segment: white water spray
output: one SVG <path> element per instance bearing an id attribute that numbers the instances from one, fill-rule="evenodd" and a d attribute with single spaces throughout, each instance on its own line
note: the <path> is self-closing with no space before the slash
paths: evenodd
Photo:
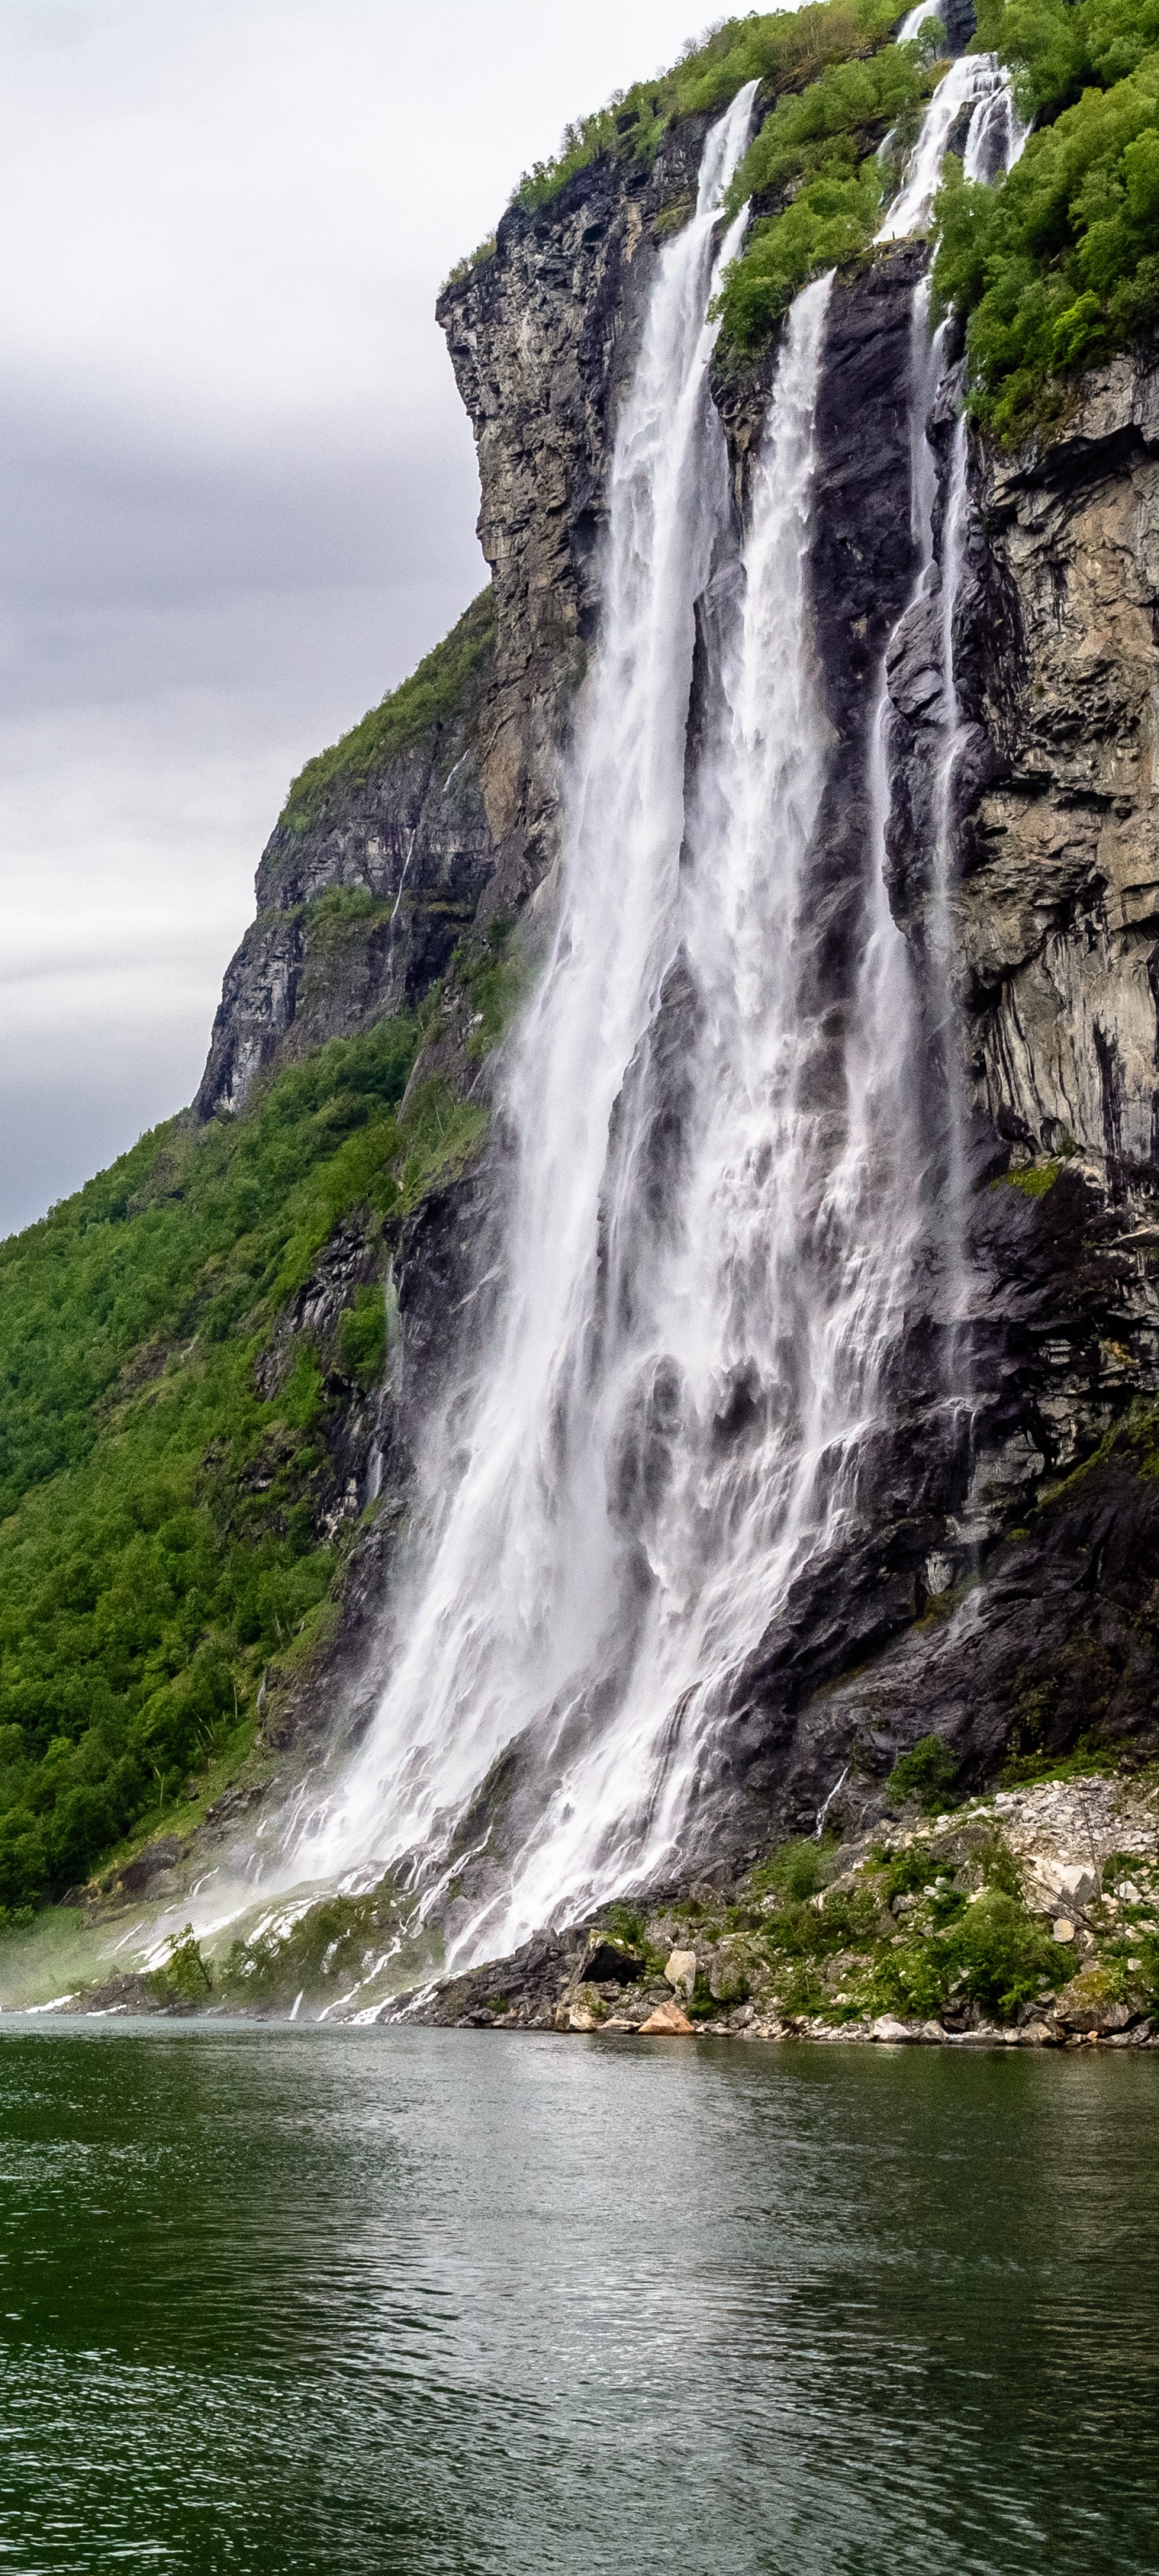
<path id="1" fill-rule="evenodd" d="M 1011 97 L 1009 77 L 992 54 L 961 56 L 950 64 L 929 105 L 904 183 L 877 233 L 878 242 L 901 241 L 928 229 L 951 135 L 960 118 L 968 111 L 972 112 L 964 166 L 967 177 L 991 177 L 999 167 L 1007 167 L 1026 136 L 1016 117 Z"/>
<path id="2" fill-rule="evenodd" d="M 508 1111 L 516 1147 L 504 1295 L 492 1345 L 432 1428 L 383 1701 L 334 1807 L 306 1828 L 294 1864 L 301 1878 L 367 1877 L 394 1865 L 449 1927 L 451 1960 L 496 1953 L 539 1924 L 648 1880 L 684 1851 L 746 1663 L 756 1656 L 795 1586 L 830 1567 L 857 1527 L 861 1466 L 888 1414 L 887 1364 L 902 1330 L 919 1220 L 912 1095 L 913 1015 L 906 950 L 885 897 L 881 727 L 874 728 L 875 826 L 858 885 L 845 889 L 850 951 L 834 992 L 809 872 L 829 755 L 811 648 L 807 568 L 814 476 L 814 422 L 830 280 L 805 289 L 789 316 L 753 485 L 749 537 L 731 583 L 724 446 L 707 397 L 712 295 L 745 221 L 718 240 L 718 209 L 748 138 L 750 91 L 707 138 L 695 218 L 662 254 L 612 465 L 603 629 L 570 787 L 557 934 L 513 1064 Z M 506 1859 L 470 1846 L 471 1798 L 501 1756 L 507 1759 L 510 1839 Z M 686 732 L 698 600 L 708 640 L 696 787 L 685 805 Z M 907 193 L 920 210 L 937 182 L 920 152 Z"/>
<path id="3" fill-rule="evenodd" d="M 936 466 L 926 427 L 945 374 L 948 322 L 930 335 L 930 278 L 927 270 L 915 287 L 912 312 L 910 390 L 911 528 L 920 561 L 910 604 L 937 587 L 942 741 L 935 786 L 933 847 L 931 851 L 927 991 L 945 1090 L 946 1163 L 941 1201 L 947 1374 L 953 1384 L 966 1361 L 970 1284 L 965 1249 L 966 1160 L 961 1076 L 957 1058 L 956 1011 L 952 980 L 955 775 L 965 740 L 955 678 L 954 629 L 968 537 L 968 424 L 962 412 L 955 422 L 942 523 L 939 561 L 935 561 Z M 1020 155 L 1030 130 L 1017 116 L 1009 75 L 990 54 L 954 64 L 930 106 L 907 186 L 878 233 L 881 242 L 901 238 L 928 222 L 952 128 L 968 103 L 971 110 L 963 151 L 963 173 L 970 181 L 990 181 L 1009 170 Z M 888 752 L 889 703 L 884 664 L 874 732 L 873 808 L 875 837 L 884 848 L 890 791 Z"/>

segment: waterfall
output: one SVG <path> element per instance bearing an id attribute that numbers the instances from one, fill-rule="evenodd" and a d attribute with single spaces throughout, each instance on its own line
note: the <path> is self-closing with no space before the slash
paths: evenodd
<path id="1" fill-rule="evenodd" d="M 896 41 L 902 43 L 916 38 L 922 25 L 931 18 L 944 20 L 944 10 L 941 0 L 917 0 L 917 5 L 910 10 L 899 28 Z"/>
<path id="2" fill-rule="evenodd" d="M 937 474 L 926 426 L 946 376 L 946 322 L 930 335 L 930 278 L 927 270 L 915 286 L 911 324 L 910 381 L 911 529 L 918 554 L 918 570 L 908 609 L 936 589 L 939 657 L 942 678 L 941 751 L 934 785 L 926 996 L 944 1103 L 945 1163 L 941 1193 L 941 1256 L 945 1282 L 947 1391 L 962 1393 L 955 1383 L 968 1368 L 969 1277 L 965 1243 L 966 1155 L 956 1008 L 952 982 L 955 775 L 965 740 L 956 686 L 954 633 L 968 529 L 968 423 L 961 410 L 955 421 L 944 500 L 939 557 L 935 557 Z M 1017 117 L 1009 75 L 990 54 L 955 62 L 931 104 L 906 183 L 878 233 L 881 242 L 899 239 L 927 223 L 953 125 L 970 105 L 962 164 L 967 180 L 990 181 L 1014 166 L 1030 133 Z M 873 829 L 884 853 L 889 801 L 887 647 L 874 726 Z"/>
<path id="3" fill-rule="evenodd" d="M 1009 76 L 991 54 L 961 56 L 951 63 L 930 101 L 905 180 L 878 233 L 878 242 L 901 241 L 927 228 L 952 132 L 961 117 L 970 110 L 970 124 L 965 165 L 967 177 L 990 177 L 1009 164 L 1006 154 L 1016 157 L 1015 139 L 1022 134 L 1011 101 Z"/>
<path id="4" fill-rule="evenodd" d="M 826 978 L 825 915 L 810 874 L 831 750 L 813 653 L 808 573 L 815 476 L 814 432 L 831 278 L 807 286 L 787 315 L 740 550 L 730 517 L 724 442 L 708 394 L 713 298 L 746 216 L 721 235 L 719 210 L 748 138 L 754 83 L 707 136 L 694 217 L 661 253 L 613 452 L 600 641 L 586 687 L 569 781 L 555 935 L 514 1051 L 506 1101 L 513 1179 L 498 1319 L 428 1431 L 408 1555 L 382 1656 L 386 1687 L 360 1750 L 329 1809 L 303 1826 L 293 1862 L 300 1880 L 365 1879 L 393 1867 L 445 1926 L 450 1964 L 488 1955 L 686 1859 L 744 1673 L 802 1583 L 827 1575 L 858 1531 L 863 1464 L 889 1425 L 889 1361 L 902 1335 L 923 1211 L 913 1078 L 915 1013 L 906 944 L 890 916 L 883 865 L 889 755 L 882 704 L 872 730 L 873 823 L 847 905 L 852 962 L 835 994 Z M 914 515 L 924 578 L 931 569 L 934 488 L 922 410 L 913 433 Z M 925 221 L 938 173 L 925 131 L 901 201 Z M 927 113 L 945 148 L 951 69 Z M 975 104 L 992 94 L 973 63 Z"/>
<path id="5" fill-rule="evenodd" d="M 474 1384 L 459 1388 L 428 1440 L 408 1576 L 400 1589 L 392 1674 L 373 1728 L 334 1813 L 309 1835 L 299 1859 L 308 1876 L 431 1846 L 503 1746 L 535 1723 L 545 1747 L 593 1676 L 630 1669 L 637 1569 L 609 1501 L 612 1392 L 592 1382 L 603 1187 L 611 1118 L 629 1066 L 654 1017 L 673 949 L 683 833 L 685 737 L 695 637 L 695 608 L 729 523 L 726 460 L 706 381 L 716 332 L 708 308 L 747 219 L 743 211 L 720 242 L 719 207 L 748 140 L 755 82 L 739 95 L 705 140 L 695 216 L 662 252 L 612 459 L 602 635 L 569 787 L 558 926 L 539 992 L 527 1015 L 507 1105 L 515 1162 L 503 1319 Z"/>

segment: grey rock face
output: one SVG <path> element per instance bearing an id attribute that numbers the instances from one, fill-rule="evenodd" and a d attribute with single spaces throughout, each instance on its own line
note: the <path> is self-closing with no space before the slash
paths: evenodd
<path id="1" fill-rule="evenodd" d="M 572 705 L 598 614 L 600 551 L 606 525 L 606 482 L 617 407 L 656 257 L 654 226 L 665 209 L 691 208 L 705 120 L 691 118 L 666 138 L 654 168 L 602 159 L 579 171 L 542 210 L 511 206 L 499 224 L 494 254 L 445 290 L 436 309 L 476 439 L 481 489 L 479 534 L 495 585 L 498 635 L 494 682 L 481 732 L 480 772 L 491 833 L 502 852 L 498 896 L 513 911 L 539 882 L 557 853 L 562 764 L 569 740 Z"/>
<path id="2" fill-rule="evenodd" d="M 302 835 L 279 823 L 261 859 L 257 877 L 258 916 L 229 967 L 196 1106 L 200 1117 L 243 1109 L 255 1075 L 412 1005 L 444 970 L 455 942 L 474 919 L 494 876 L 497 858 L 481 788 L 472 708 L 468 715 L 441 727 L 362 783 L 335 793 L 317 824 Z"/>
<path id="3" fill-rule="evenodd" d="M 1159 366 L 1119 362 L 1095 375 L 1063 441 L 1013 462 L 973 455 L 971 529 L 955 627 L 957 685 L 968 730 L 955 781 L 954 976 L 966 1092 L 976 1317 L 970 1416 L 946 1412 L 937 1278 L 924 1279 L 892 1373 L 888 1413 L 864 1453 L 859 1523 L 842 1565 L 802 1584 L 738 1683 L 705 1796 L 700 1857 L 811 1823 L 848 1765 L 834 1820 L 872 1804 L 899 1750 L 933 1729 L 947 1737 L 971 1781 L 991 1776 L 1005 1749 L 1063 1751 L 1095 1723 L 1124 1742 L 1148 1734 L 1159 1680 L 1159 1508 L 1126 1451 L 1038 1510 L 1044 1490 L 1087 1461 L 1138 1393 L 1159 1387 L 1159 1298 L 1150 1282 L 1159 1242 L 1159 821 L 1155 625 L 1159 580 Z M 230 968 L 199 1108 L 239 1109 L 256 1072 L 417 999 L 440 973 L 463 930 L 548 899 L 575 696 L 597 616 L 607 474 L 619 398 L 653 266 L 657 216 L 690 192 L 701 136 L 692 125 L 670 140 L 654 172 L 598 161 L 541 211 L 509 210 L 492 256 L 446 289 L 439 311 L 479 449 L 482 540 L 495 577 L 497 644 L 468 711 L 331 804 L 306 835 L 276 831 L 259 869 L 259 917 Z M 905 371 L 916 252 L 903 248 L 835 287 L 819 415 L 814 614 L 835 757 L 818 835 L 813 943 L 823 1079 L 838 1079 L 856 893 L 867 844 L 869 730 L 884 654 L 913 582 Z M 330 1741 L 363 1722 L 357 1663 L 383 1601 L 411 1487 L 415 1445 L 461 1330 L 479 1331 L 503 1172 L 498 1148 L 485 1166 L 416 1212 L 391 1248 L 400 1326 L 378 1409 L 354 1399 L 336 1487 L 361 1499 L 378 1476 L 379 1515 L 352 1555 L 342 1623 L 330 1660 L 271 1721 L 272 1740 Z M 911 611 L 889 648 L 895 768 L 890 895 L 922 976 L 927 955 L 932 786 L 945 716 L 937 596 Z M 666 991 L 646 1070 L 659 1089 L 653 1160 L 658 1193 L 682 1118 L 682 1034 L 690 1006 L 676 979 Z M 746 379 L 715 385 L 741 513 L 776 352 Z M 1059 1176 L 1036 1198 L 1001 1183 L 1007 1168 L 1052 1156 Z M 323 1296 L 349 1254 L 337 1244 L 309 1290 Z M 434 1040 L 450 1079 L 464 1052 L 452 1028 Z M 933 424 L 945 474 L 950 416 Z"/>

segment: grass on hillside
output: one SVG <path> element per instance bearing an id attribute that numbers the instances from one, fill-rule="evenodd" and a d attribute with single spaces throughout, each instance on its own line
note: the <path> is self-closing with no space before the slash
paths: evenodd
<path id="1" fill-rule="evenodd" d="M 964 181 L 960 164 L 950 159 L 937 207 L 936 292 L 943 308 L 954 307 L 968 317 L 969 399 L 974 415 L 1006 444 L 1063 420 L 1083 370 L 1145 336 L 1159 321 L 1159 0 L 981 0 L 978 42 L 996 49 L 1015 72 L 1020 106 L 1039 121 L 1015 169 L 993 189 Z"/>
<path id="2" fill-rule="evenodd" d="M 308 761 L 291 786 L 278 824 L 299 837 L 318 821 L 334 786 L 357 786 L 419 741 L 427 732 L 461 712 L 495 639 L 495 610 L 492 588 L 488 584 L 445 637 L 406 680 L 335 744 Z"/>
<path id="3" fill-rule="evenodd" d="M 813 0 L 802 8 L 728 18 L 701 41 L 692 40 L 672 69 L 615 96 L 606 107 L 567 127 L 559 155 L 525 173 L 514 193 L 514 201 L 531 209 L 548 202 L 574 173 L 607 152 L 652 161 L 666 128 L 690 114 L 722 111 L 750 80 L 760 80 L 773 92 L 797 88 L 832 64 L 869 51 L 892 33 L 903 13 L 889 0 Z"/>
<path id="4" fill-rule="evenodd" d="M 870 57 L 832 65 L 802 90 L 779 100 L 742 161 L 725 204 L 731 214 L 750 198 L 777 198 L 780 206 L 750 225 L 740 257 L 728 268 L 719 300 L 722 357 L 748 357 L 764 346 L 783 311 L 807 280 L 868 250 L 877 229 L 885 186 L 917 132 L 921 107 L 936 82 L 940 67 L 930 66 L 921 43 L 885 45 Z M 888 130 L 896 148 L 896 159 L 888 165 L 879 152 Z"/>
<path id="5" fill-rule="evenodd" d="M 40 1904 L 84 1876 L 128 1833 L 158 1828 L 253 1711 L 261 1672 L 270 1659 L 302 1651 L 325 1620 L 343 1550 L 318 1538 L 320 1512 L 331 1491 L 326 1440 L 329 1413 L 381 1370 L 387 1331 L 381 1272 L 354 1297 L 327 1352 L 296 1336 L 282 1383 L 264 1399 L 253 1368 L 274 1323 L 344 1216 L 363 1209 L 371 1237 L 478 1147 L 487 1117 L 429 1082 L 398 1116 L 420 1029 L 409 1017 L 329 1045 L 266 1085 L 247 1117 L 197 1130 L 186 1117 L 155 1130 L 98 1178 L 0 1251 L 0 1907 L 11 1912 Z"/>

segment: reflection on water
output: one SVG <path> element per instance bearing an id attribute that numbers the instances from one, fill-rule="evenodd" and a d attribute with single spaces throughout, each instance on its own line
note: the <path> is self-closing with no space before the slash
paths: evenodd
<path id="1" fill-rule="evenodd" d="M 21 2576 L 102 2569 L 524 2576 L 900 2576 L 1152 2574 L 1158 2562 L 1156 2060 L 659 2045 L 399 2031 L 9 2027 L 0 2043 L 0 2302 L 5 2368 L 0 2434 L 0 2564 Z"/>

